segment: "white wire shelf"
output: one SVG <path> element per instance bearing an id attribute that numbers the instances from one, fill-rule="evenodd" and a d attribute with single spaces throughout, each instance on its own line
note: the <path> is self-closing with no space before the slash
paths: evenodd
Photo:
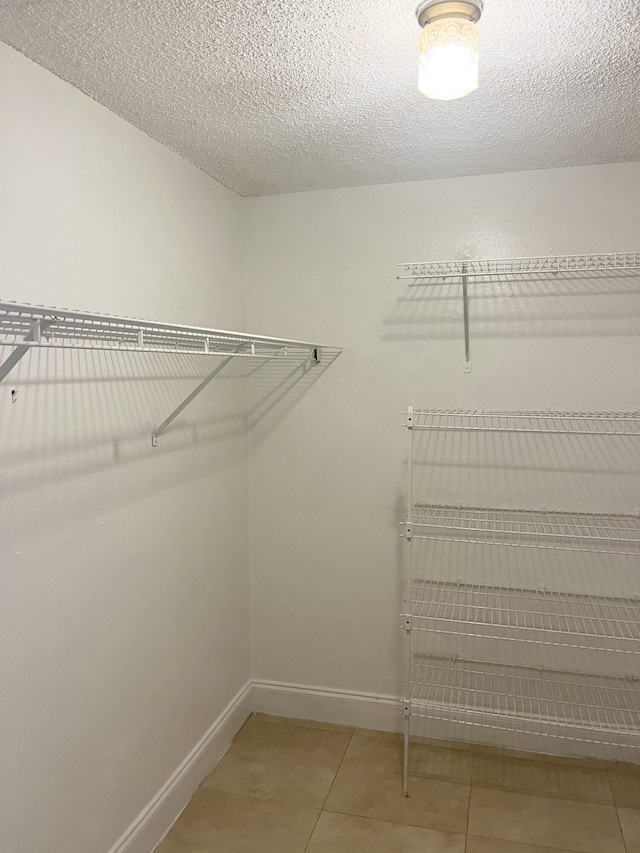
<path id="1" fill-rule="evenodd" d="M 62 309 L 7 302 L 0 302 L 0 346 L 112 350 L 121 351 L 171 353 L 242 357 L 267 357 L 306 354 L 321 349 L 318 343 L 271 337 L 216 329 L 170 324 L 110 315 L 87 313 Z"/>
<path id="2" fill-rule="evenodd" d="M 551 274 L 579 272 L 615 272 L 640 269 L 640 252 L 572 254 L 565 255 L 491 259 L 465 259 L 446 261 L 422 262 L 403 262 L 398 265 L 400 272 L 399 279 L 418 280 L 432 280 L 466 276 L 471 277 L 485 277 L 489 276 Z"/>
<path id="3" fill-rule="evenodd" d="M 455 658 L 415 655 L 410 672 L 409 715 L 487 728 L 591 743 L 623 745 L 632 748 L 640 748 L 640 681 L 637 676 L 624 677 L 554 670 Z"/>
<path id="4" fill-rule="evenodd" d="M 408 409 L 407 427 L 417 430 L 472 432 L 541 433 L 576 435 L 640 436 L 640 412 L 581 412 L 559 411 L 514 411 L 443 409 Z"/>
<path id="5" fill-rule="evenodd" d="M 421 538 L 483 544 L 634 555 L 640 555 L 640 515 L 604 514 L 521 509 L 463 507 L 443 505 L 417 504 L 412 508 L 411 519 L 405 523 L 405 535 Z"/>
<path id="6" fill-rule="evenodd" d="M 138 353 L 163 353 L 217 357 L 217 363 L 213 370 L 165 420 L 151 435 L 152 445 L 157 447 L 158 439 L 174 420 L 231 361 L 236 358 L 265 359 L 290 358 L 316 365 L 321 361 L 322 348 L 318 343 L 207 328 L 163 323 L 117 316 L 91 313 L 9 302 L 0 302 L 0 347 L 14 347 L 12 351 L 0 365 L 0 383 L 22 358 L 33 349 L 87 350 Z M 340 351 L 339 347 L 326 348 L 334 358 Z"/>
<path id="7" fill-rule="evenodd" d="M 640 597 L 628 598 L 471 584 L 422 579 L 414 579 L 409 612 L 412 630 L 576 648 L 640 654 Z"/>
<path id="8" fill-rule="evenodd" d="M 597 253 L 490 259 L 464 259 L 428 262 L 399 262 L 400 274 L 396 277 L 401 280 L 408 280 L 410 286 L 421 286 L 459 279 L 463 306 L 464 344 L 464 372 L 471 372 L 471 355 L 468 286 L 468 279 L 495 279 L 502 276 L 526 280 L 530 277 L 577 273 L 590 276 L 635 274 L 640 268 L 640 252 Z"/>

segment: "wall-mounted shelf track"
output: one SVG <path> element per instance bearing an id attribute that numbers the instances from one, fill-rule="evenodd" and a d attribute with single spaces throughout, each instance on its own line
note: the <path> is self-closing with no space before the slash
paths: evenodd
<path id="1" fill-rule="evenodd" d="M 415 655 L 411 667 L 408 703 L 413 716 L 459 723 L 479 727 L 590 743 L 640 748 L 640 679 L 637 675 L 617 676 L 529 667 L 451 657 Z"/>
<path id="2" fill-rule="evenodd" d="M 636 412 L 512 411 L 448 409 L 416 409 L 408 406 L 405 425 L 408 433 L 407 513 L 403 528 L 407 544 L 405 609 L 401 621 L 407 637 L 407 664 L 403 710 L 405 717 L 404 792 L 408 793 L 408 756 L 411 717 L 421 717 L 486 731 L 496 730 L 605 746 L 640 749 L 640 675 L 636 663 L 640 650 L 640 587 L 627 596 L 463 582 L 428 576 L 424 567 L 425 551 L 413 545 L 416 539 L 463 543 L 472 547 L 485 545 L 583 552 L 640 558 L 640 514 L 577 512 L 447 505 L 416 502 L 414 497 L 415 433 L 421 431 L 451 431 L 471 436 L 474 432 L 573 435 L 579 441 L 631 440 L 640 437 L 640 414 Z M 449 637 L 467 638 L 465 648 L 492 650 L 501 656 L 497 662 L 425 653 L 425 642 L 433 643 L 440 634 L 439 645 Z M 588 652 L 584 668 L 568 671 L 530 666 L 528 656 L 536 645 L 542 655 L 545 647 L 553 647 L 554 665 L 561 649 L 569 649 L 571 668 Z M 588 671 L 596 660 L 607 674 Z M 503 654 L 504 642 L 511 643 L 509 655 Z M 630 677 L 618 675 L 630 669 Z"/>
<path id="3" fill-rule="evenodd" d="M 177 409 L 153 432 L 152 442 L 155 447 L 158 438 L 181 411 L 234 359 L 307 359 L 311 365 L 321 362 L 322 348 L 319 343 L 208 328 L 172 324 L 101 314 L 9 302 L 0 302 L 0 347 L 14 347 L 13 351 L 0 366 L 0 383 L 31 349 L 91 350 L 151 354 L 163 353 L 207 356 L 218 360 L 214 369 Z M 339 348 L 331 347 L 332 352 L 339 352 Z"/>
<path id="4" fill-rule="evenodd" d="M 471 369 L 470 349 L 468 279 L 476 281 L 506 279 L 521 280 L 542 277 L 575 274 L 590 276 L 620 276 L 640 272 L 640 252 L 623 252 L 619 253 L 594 253 L 547 256 L 483 259 L 463 259 L 447 261 L 403 262 L 398 264 L 400 272 L 397 278 L 417 287 L 433 286 L 439 283 L 460 282 L 463 310 L 465 357 L 464 370 L 469 373 Z"/>
<path id="5" fill-rule="evenodd" d="M 412 629 L 420 631 L 574 648 L 640 654 L 640 597 L 629 598 L 571 593 L 543 589 L 539 590 L 420 579 L 413 579 L 409 613 L 404 617 L 410 619 Z"/>

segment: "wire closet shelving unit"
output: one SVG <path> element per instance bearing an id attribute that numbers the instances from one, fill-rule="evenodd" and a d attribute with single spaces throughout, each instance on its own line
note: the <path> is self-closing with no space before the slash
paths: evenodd
<path id="1" fill-rule="evenodd" d="M 422 410 L 408 407 L 406 415 L 408 438 L 407 514 L 403 532 L 407 543 L 405 609 L 402 626 L 407 635 L 408 660 L 403 707 L 405 723 L 403 786 L 407 795 L 411 717 L 575 742 L 640 749 L 640 628 L 640 597 L 621 597 L 448 581 L 424 577 L 419 571 L 412 542 L 417 539 L 515 547 L 640 556 L 640 515 L 432 505 L 414 502 L 414 436 L 421 431 L 445 431 L 535 433 L 605 437 L 640 436 L 640 412 L 512 412 L 456 410 Z M 629 676 L 594 673 L 425 654 L 413 638 L 425 634 L 442 635 L 611 653 L 624 656 L 631 663 Z"/>
<path id="2" fill-rule="evenodd" d="M 157 447 L 158 439 L 174 420 L 233 359 L 284 359 L 305 361 L 311 366 L 321 364 L 323 347 L 319 343 L 201 327 L 171 324 L 125 317 L 0 301 L 0 347 L 14 347 L 12 351 L 0 365 L 0 383 L 4 380 L 24 356 L 35 349 L 84 350 L 127 353 L 197 355 L 211 357 L 215 362 L 215 367 L 175 410 L 151 433 L 152 445 Z M 340 353 L 339 347 L 324 347 L 332 353 Z"/>
<path id="3" fill-rule="evenodd" d="M 404 714 L 403 793 L 408 794 L 411 721 L 415 717 L 454 725 L 457 732 L 470 732 L 465 739 L 478 740 L 479 731 L 499 731 L 533 736 L 538 744 L 549 743 L 549 738 L 583 744 L 640 750 L 640 597 L 586 594 L 553 589 L 445 580 L 429 577 L 416 553 L 415 540 L 555 551 L 568 551 L 640 558 L 640 515 L 523 508 L 448 505 L 417 502 L 414 495 L 415 437 L 418 432 L 541 434 L 599 438 L 640 437 L 640 412 L 512 411 L 408 408 L 406 415 L 408 438 L 407 510 L 403 533 L 406 540 L 406 591 L 402 626 L 407 638 Z M 563 276 L 636 276 L 640 268 L 640 252 L 401 263 L 398 278 L 418 287 L 432 287 L 440 283 L 460 283 L 463 308 L 466 373 L 471 370 L 468 294 L 469 282 L 495 279 L 526 280 Z M 424 653 L 424 640 L 441 636 L 472 641 L 464 648 L 475 648 L 477 643 L 513 643 L 519 648 L 547 647 L 556 654 L 564 649 L 615 656 L 626 675 L 565 668 L 560 664 L 555 668 L 454 655 Z"/>

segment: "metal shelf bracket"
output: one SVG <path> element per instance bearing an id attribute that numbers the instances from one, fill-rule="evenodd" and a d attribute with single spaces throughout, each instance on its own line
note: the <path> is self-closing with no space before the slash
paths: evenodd
<path id="1" fill-rule="evenodd" d="M 215 377 L 219 375 L 224 369 L 233 359 L 234 355 L 229 355 L 218 365 L 165 420 L 160 426 L 153 431 L 151 439 L 152 447 L 157 447 L 159 438 L 180 413 L 203 391 Z M 243 343 L 235 349 L 234 354 L 239 352 L 247 345 Z"/>
<path id="2" fill-rule="evenodd" d="M 242 343 L 211 372 L 168 417 L 160 426 L 153 431 L 151 439 L 152 447 L 157 447 L 159 438 L 180 413 L 204 390 L 214 378 L 220 374 L 229 363 L 233 360 L 234 356 L 242 352 L 245 347 L 249 346 L 251 355 L 256 357 L 256 348 L 255 343 Z M 313 347 L 311 350 L 311 360 L 313 364 L 321 364 L 321 351 L 320 347 Z M 284 347 L 285 356 L 288 348 Z"/>

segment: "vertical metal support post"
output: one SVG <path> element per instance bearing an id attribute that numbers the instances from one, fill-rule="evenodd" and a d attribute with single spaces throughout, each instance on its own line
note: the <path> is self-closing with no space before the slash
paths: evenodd
<path id="1" fill-rule="evenodd" d="M 403 767 L 403 796 L 409 797 L 408 784 L 409 756 L 410 716 L 408 706 L 405 706 L 404 717 L 404 744 Z"/>
<path id="2" fill-rule="evenodd" d="M 407 507 L 405 529 L 406 548 L 405 555 L 405 617 L 406 653 L 407 657 L 405 677 L 405 693 L 403 705 L 404 721 L 403 789 L 404 796 L 409 796 L 408 785 L 410 724 L 411 664 L 412 655 L 411 640 L 411 615 L 412 556 L 413 472 L 414 412 L 412 406 L 407 406 L 406 422 L 408 433 L 407 480 Z"/>
<path id="3" fill-rule="evenodd" d="M 4 379 L 17 363 L 30 351 L 31 347 L 18 344 L 13 351 L 8 357 L 0 366 L 0 382 Z M 30 330 L 24 338 L 25 342 L 41 343 L 41 334 L 51 325 L 51 321 L 36 320 L 31 323 Z"/>
<path id="4" fill-rule="evenodd" d="M 468 289 L 467 286 L 468 281 L 466 273 L 467 271 L 467 264 L 463 262 L 462 267 L 463 274 L 462 279 L 463 307 L 464 330 L 465 358 L 464 373 L 471 373 L 470 350 L 469 323 Z"/>

